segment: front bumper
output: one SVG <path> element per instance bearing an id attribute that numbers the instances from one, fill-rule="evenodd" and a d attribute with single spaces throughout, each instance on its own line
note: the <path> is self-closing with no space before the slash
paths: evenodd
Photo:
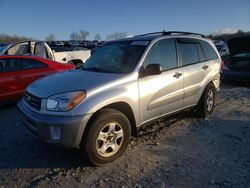
<path id="1" fill-rule="evenodd" d="M 23 124 L 30 134 L 31 134 L 35 137 L 40 139 L 42 142 L 49 143 L 59 146 L 64 147 L 74 148 L 80 145 L 83 133 L 91 114 L 87 114 L 83 116 L 55 116 L 44 114 L 39 113 L 29 108 L 22 99 L 17 104 Z M 60 134 L 58 138 L 53 138 L 51 130 L 55 128 L 59 131 Z"/>

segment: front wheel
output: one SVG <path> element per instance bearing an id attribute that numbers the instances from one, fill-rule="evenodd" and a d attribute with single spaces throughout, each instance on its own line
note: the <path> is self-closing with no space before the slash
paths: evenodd
<path id="1" fill-rule="evenodd" d="M 214 106 L 215 102 L 215 98 L 216 92 L 214 86 L 211 84 L 209 84 L 205 89 L 201 98 L 197 106 L 197 111 L 199 116 L 204 117 L 211 114 L 213 111 Z"/>
<path id="2" fill-rule="evenodd" d="M 110 109 L 104 109 L 99 112 L 92 123 L 91 123 L 86 136 L 84 140 L 83 146 L 89 160 L 92 164 L 100 166 L 113 161 L 122 155 L 126 149 L 129 143 L 131 132 L 130 122 L 125 115 L 120 112 L 116 110 Z"/>

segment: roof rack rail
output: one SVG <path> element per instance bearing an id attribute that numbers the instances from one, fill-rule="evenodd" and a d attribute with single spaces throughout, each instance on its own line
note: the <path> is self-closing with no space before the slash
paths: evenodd
<path id="1" fill-rule="evenodd" d="M 138 35 L 135 36 L 143 36 L 152 35 L 159 34 L 166 35 L 181 34 L 193 35 L 197 35 L 202 37 L 204 38 L 206 37 L 202 34 L 190 32 L 178 31 L 164 31 L 164 30 L 160 32 L 154 32 Z"/>
<path id="2" fill-rule="evenodd" d="M 205 35 L 197 33 L 190 32 L 178 31 L 166 31 L 162 34 L 165 35 L 180 34 L 195 35 L 201 36 L 201 37 L 205 38 Z"/>
<path id="3" fill-rule="evenodd" d="M 158 34 L 162 34 L 166 31 L 161 31 L 163 32 L 155 32 L 147 33 L 139 35 L 135 35 L 138 36 L 144 36 Z"/>

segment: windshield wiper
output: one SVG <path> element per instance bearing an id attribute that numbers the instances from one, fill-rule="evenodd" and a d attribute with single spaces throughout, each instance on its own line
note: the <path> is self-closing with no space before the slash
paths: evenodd
<path id="1" fill-rule="evenodd" d="M 105 69 L 101 69 L 96 67 L 88 67 L 86 68 L 82 66 L 80 67 L 79 68 L 79 69 L 87 71 L 97 72 L 110 73 L 118 73 L 118 72 L 106 70 Z"/>

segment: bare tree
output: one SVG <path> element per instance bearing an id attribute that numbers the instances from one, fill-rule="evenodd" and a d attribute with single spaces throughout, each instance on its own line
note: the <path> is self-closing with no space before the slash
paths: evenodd
<path id="1" fill-rule="evenodd" d="M 122 38 L 125 38 L 127 36 L 127 32 L 125 31 L 121 32 L 115 32 L 107 36 L 107 40 L 114 40 Z"/>
<path id="2" fill-rule="evenodd" d="M 98 33 L 94 36 L 94 40 L 101 41 L 102 39 L 101 35 Z"/>
<path id="3" fill-rule="evenodd" d="M 72 32 L 70 36 L 70 39 L 73 40 L 79 40 L 80 38 L 79 34 L 76 32 Z"/>
<path id="4" fill-rule="evenodd" d="M 89 32 L 85 30 L 80 30 L 79 32 L 80 40 L 86 40 L 89 35 Z"/>
<path id="5" fill-rule="evenodd" d="M 11 35 L 4 34 L 0 34 L 0 43 L 3 42 L 3 43 L 8 42 L 6 43 L 11 42 L 15 42 L 27 40 L 35 40 L 29 37 L 26 37 L 14 35 L 11 36 Z"/>
<path id="6" fill-rule="evenodd" d="M 49 34 L 49 35 L 45 37 L 46 42 L 47 41 L 51 41 L 56 40 L 56 36 L 53 34 Z"/>

